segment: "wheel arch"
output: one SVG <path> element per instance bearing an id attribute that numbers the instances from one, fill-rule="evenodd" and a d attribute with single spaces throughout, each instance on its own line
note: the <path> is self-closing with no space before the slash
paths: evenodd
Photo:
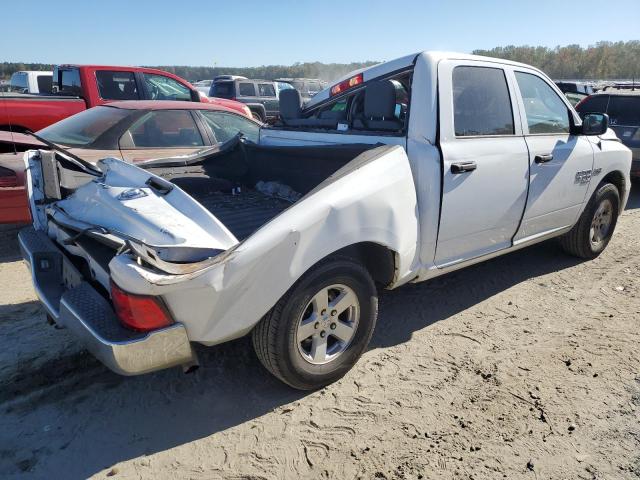
<path id="1" fill-rule="evenodd" d="M 600 183 L 610 183 L 614 185 L 618 190 L 621 202 L 625 198 L 628 188 L 624 174 L 618 170 L 614 170 L 607 173 L 603 178 Z"/>
<path id="2" fill-rule="evenodd" d="M 322 261 L 333 256 L 346 256 L 352 258 L 362 264 L 368 271 L 375 283 L 383 287 L 386 287 L 396 282 L 397 276 L 397 252 L 381 244 L 367 241 L 349 245 L 332 253 L 326 257 Z"/>

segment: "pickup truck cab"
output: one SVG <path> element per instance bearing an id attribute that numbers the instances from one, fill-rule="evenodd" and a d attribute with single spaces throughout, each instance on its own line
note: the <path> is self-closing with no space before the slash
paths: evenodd
<path id="1" fill-rule="evenodd" d="M 30 266 L 37 292 L 52 320 L 73 330 L 91 351 L 115 372 L 132 375 L 177 365 L 190 366 L 197 362 L 191 343 L 214 345 L 251 333 L 258 358 L 271 373 L 296 389 L 314 389 L 342 377 L 365 351 L 377 320 L 377 287 L 390 289 L 425 280 L 558 236 L 566 252 L 586 259 L 597 257 L 608 244 L 629 194 L 631 152 L 608 130 L 606 114 L 579 116 L 550 79 L 538 70 L 523 64 L 462 54 L 422 52 L 356 72 L 313 97 L 308 108 L 302 109 L 299 94 L 281 92 L 284 110 L 281 125 L 262 129 L 258 144 L 235 137 L 202 158 L 157 160 L 135 166 L 113 159 L 102 159 L 95 168 L 62 152 L 30 151 L 25 157 L 34 225 L 19 234 L 23 254 Z"/>
<path id="2" fill-rule="evenodd" d="M 36 94 L 50 92 L 52 84 L 52 73 L 44 71 L 19 71 L 12 74 L 9 85 L 8 91 L 17 93 L 30 94 Z"/>
<path id="3" fill-rule="evenodd" d="M 133 67 L 85 65 L 60 65 L 54 67 L 51 90 L 37 95 L 0 94 L 0 130 L 11 130 L 15 132 L 37 131 L 83 110 L 113 101 L 126 100 L 171 100 L 216 103 L 250 117 L 249 109 L 240 103 L 222 99 L 209 99 L 201 96 L 197 90 L 186 81 L 168 72 L 149 68 Z"/>

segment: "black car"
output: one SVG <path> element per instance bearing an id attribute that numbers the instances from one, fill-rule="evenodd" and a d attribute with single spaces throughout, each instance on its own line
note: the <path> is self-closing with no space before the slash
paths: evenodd
<path id="1" fill-rule="evenodd" d="M 209 93 L 209 97 L 215 97 L 235 100 L 246 104 L 251 111 L 255 119 L 261 122 L 272 122 L 278 119 L 279 113 L 279 99 L 277 93 L 276 85 L 273 81 L 263 80 L 247 79 L 243 77 L 222 76 L 215 79 L 210 88 Z"/>
<path id="2" fill-rule="evenodd" d="M 630 148 L 633 153 L 631 176 L 640 179 L 640 91 L 627 91 L 621 90 L 611 91 L 607 90 L 590 96 L 577 105 L 576 109 L 582 116 L 587 113 L 595 112 L 608 114 L 610 119 L 610 125 L 624 145 Z"/>

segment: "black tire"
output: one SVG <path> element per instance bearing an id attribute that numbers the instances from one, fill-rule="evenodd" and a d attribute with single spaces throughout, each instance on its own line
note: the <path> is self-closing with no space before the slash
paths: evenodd
<path id="1" fill-rule="evenodd" d="M 593 259 L 599 256 L 609 243 L 615 229 L 620 211 L 620 198 L 618 190 L 616 186 L 610 183 L 603 183 L 597 188 L 575 226 L 567 233 L 561 237 L 561 244 L 564 250 L 568 253 L 575 256 L 586 259 Z M 600 206 L 605 201 L 610 201 L 613 208 L 611 223 L 606 234 L 602 240 L 596 245 L 590 240 L 592 223 L 595 214 Z"/>
<path id="2" fill-rule="evenodd" d="M 254 119 L 255 120 L 261 123 L 264 123 L 264 118 L 262 114 L 258 111 L 252 110 L 251 112 Z"/>
<path id="3" fill-rule="evenodd" d="M 376 287 L 367 270 L 359 263 L 348 257 L 331 257 L 316 265 L 300 278 L 266 315 L 254 329 L 252 335 L 254 348 L 259 359 L 266 369 L 279 379 L 294 388 L 302 390 L 315 390 L 336 381 L 348 372 L 361 356 L 368 346 L 376 323 L 378 306 Z M 351 340 L 346 349 L 335 358 L 327 363 L 320 365 L 309 363 L 298 349 L 297 332 L 298 324 L 311 300 L 322 289 L 335 284 L 347 285 L 356 295 L 359 305 L 359 319 Z"/>

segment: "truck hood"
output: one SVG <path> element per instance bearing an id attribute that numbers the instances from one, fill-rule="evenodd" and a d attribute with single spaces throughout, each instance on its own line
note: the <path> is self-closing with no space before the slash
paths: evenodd
<path id="1" fill-rule="evenodd" d="M 143 169 L 114 158 L 99 160 L 97 166 L 104 173 L 91 179 L 84 176 L 85 183 L 76 176 L 73 180 L 65 179 L 65 174 L 61 174 L 60 185 L 65 186 L 76 182 L 81 184 L 66 198 L 43 206 L 38 200 L 43 192 L 33 185 L 43 185 L 48 179 L 29 178 L 30 197 L 32 210 L 38 210 L 41 225 L 45 217 L 58 226 L 84 233 L 91 233 L 117 239 L 133 250 L 146 261 L 170 273 L 185 273 L 184 265 L 188 264 L 187 270 L 195 270 L 221 253 L 228 250 L 238 244 L 238 240 L 220 221 L 194 199 L 175 185 Z M 30 165 L 30 177 L 41 175 L 46 169 L 37 169 Z M 32 156 L 29 161 L 32 165 L 37 160 Z"/>

